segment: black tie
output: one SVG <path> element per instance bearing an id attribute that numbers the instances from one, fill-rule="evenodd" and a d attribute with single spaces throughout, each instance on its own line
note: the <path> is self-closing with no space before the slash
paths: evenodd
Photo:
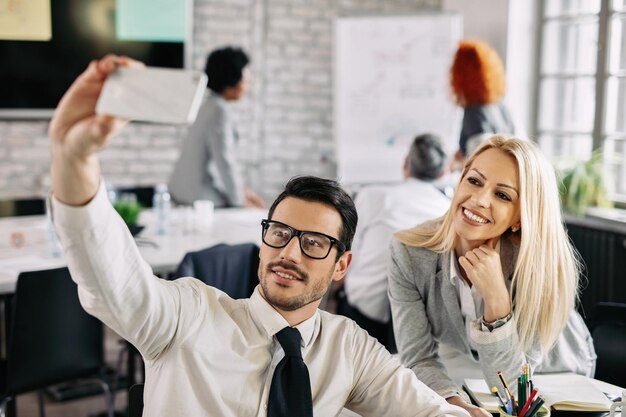
<path id="1" fill-rule="evenodd" d="M 297 328 L 285 327 L 275 335 L 285 352 L 285 356 L 278 364 L 273 375 L 268 402 L 268 417 L 313 417 L 310 380 L 307 367 L 302 358 L 301 349 L 301 337 Z"/>

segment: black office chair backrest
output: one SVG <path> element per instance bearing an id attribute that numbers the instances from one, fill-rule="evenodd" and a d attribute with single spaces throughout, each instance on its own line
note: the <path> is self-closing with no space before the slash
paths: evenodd
<path id="1" fill-rule="evenodd" d="M 135 384 L 130 388 L 128 396 L 128 417 L 142 417 L 143 407 L 143 398 L 144 384 Z"/>
<path id="2" fill-rule="evenodd" d="M 104 364 L 103 339 L 103 325 L 99 320 L 87 314 L 79 303 L 76 285 L 71 279 L 67 268 L 23 273 L 19 275 L 13 301 L 7 353 L 7 373 L 6 386 L 2 391 L 7 395 L 14 395 L 72 379 L 96 374 Z"/>
<path id="3" fill-rule="evenodd" d="M 24 216 L 45 214 L 46 208 L 45 200 L 42 198 L 30 198 L 26 199 L 4 200 L 0 201 L 0 217 Z"/>
<path id="4" fill-rule="evenodd" d="M 221 244 L 199 251 L 186 254 L 176 272 L 175 277 L 191 276 L 201 280 L 205 283 L 223 291 L 235 299 L 250 297 L 258 281 L 257 273 L 259 262 L 259 250 L 258 245 L 251 243 L 232 245 Z"/>
<path id="5" fill-rule="evenodd" d="M 591 309 L 588 321 L 589 328 L 592 335 L 597 356 L 596 369 L 595 378 L 610 383 L 622 386 L 626 380 L 626 304 L 612 303 L 599 303 Z"/>
<path id="6" fill-rule="evenodd" d="M 139 186 L 137 187 L 132 187 L 116 188 L 115 190 L 119 199 L 123 194 L 134 194 L 137 200 L 143 207 L 148 208 L 153 207 L 153 199 L 155 192 L 155 186 Z"/>

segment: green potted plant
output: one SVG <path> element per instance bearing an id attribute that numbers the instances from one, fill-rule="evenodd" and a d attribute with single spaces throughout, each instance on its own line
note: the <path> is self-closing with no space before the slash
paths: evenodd
<path id="1" fill-rule="evenodd" d="M 561 194 L 561 200 L 565 211 L 569 212 L 578 216 L 583 216 L 588 207 L 594 206 L 601 207 L 613 207 L 612 203 L 608 198 L 604 180 L 603 161 L 601 152 L 595 150 L 589 160 L 580 162 L 570 168 L 563 171 L 562 180 L 565 192 Z"/>
<path id="2" fill-rule="evenodd" d="M 122 218 L 128 227 L 134 237 L 136 235 L 145 227 L 137 224 L 138 217 L 143 209 L 143 206 L 135 200 L 127 200 L 123 199 L 114 203 L 113 205 L 115 209 Z"/>

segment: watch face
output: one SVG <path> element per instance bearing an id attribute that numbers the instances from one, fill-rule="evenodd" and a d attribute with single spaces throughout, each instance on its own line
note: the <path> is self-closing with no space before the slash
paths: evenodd
<path id="1" fill-rule="evenodd" d="M 481 322 L 483 329 L 487 329 L 489 331 L 493 331 L 493 330 L 503 326 L 505 324 L 511 319 L 512 315 L 510 312 L 506 317 L 502 318 L 490 323 L 484 321 L 484 317 L 481 321 Z"/>

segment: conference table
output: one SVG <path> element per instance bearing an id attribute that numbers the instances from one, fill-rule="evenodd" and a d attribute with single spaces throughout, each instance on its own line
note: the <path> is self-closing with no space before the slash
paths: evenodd
<path id="1" fill-rule="evenodd" d="M 159 233 L 155 213 L 151 210 L 143 210 L 137 222 L 145 227 L 134 238 L 143 259 L 152 267 L 154 273 L 162 277 L 174 272 L 186 253 L 203 249 L 222 243 L 228 244 L 251 243 L 261 244 L 261 220 L 267 216 L 267 209 L 218 209 L 213 212 L 210 221 L 206 213 L 202 215 L 190 207 L 172 208 L 165 233 Z M 56 268 L 66 266 L 66 261 L 50 221 L 46 215 L 14 217 L 0 218 L 0 342 L 0 358 L 6 358 L 6 341 L 8 337 L 8 327 L 10 299 L 15 291 L 19 274 L 23 272 Z M 133 383 L 135 374 L 134 347 L 128 350 L 128 383 Z"/>
<path id="2" fill-rule="evenodd" d="M 261 220 L 267 216 L 267 209 L 216 209 L 211 222 L 205 222 L 199 218 L 192 208 L 175 208 L 170 212 L 169 226 L 164 234 L 157 233 L 156 219 L 152 210 L 143 210 L 137 223 L 146 226 L 135 238 L 136 243 L 143 258 L 152 268 L 155 273 L 162 276 L 174 271 L 186 253 L 203 249 L 221 243 L 232 244 L 252 242 L 261 245 Z M 65 266 L 66 262 L 50 223 L 46 216 L 9 217 L 0 219 L 0 294 L 12 294 L 15 290 L 18 275 L 22 272 L 55 268 Z"/>

